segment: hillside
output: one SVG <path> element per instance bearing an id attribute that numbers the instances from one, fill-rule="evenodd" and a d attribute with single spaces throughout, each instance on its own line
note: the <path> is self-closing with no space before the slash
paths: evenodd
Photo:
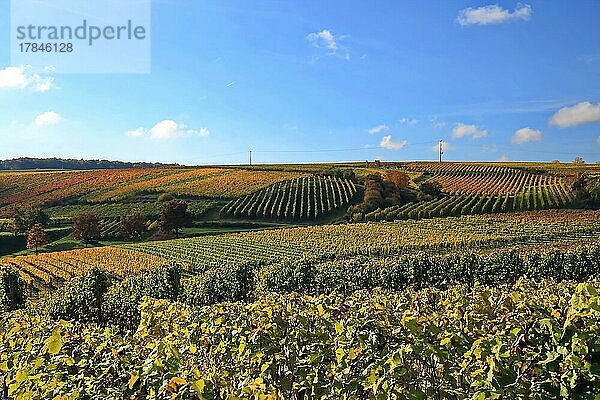
<path id="1" fill-rule="evenodd" d="M 192 399 L 247 398 L 287 399 L 307 390 L 331 398 L 376 399 L 382 390 L 395 396 L 412 389 L 413 398 L 425 398 L 447 388 L 448 399 L 507 395 L 519 397 L 533 388 L 551 399 L 565 387 L 584 397 L 600 390 L 590 371 L 598 367 L 597 354 L 600 253 L 600 211 L 582 207 L 596 208 L 596 166 L 537 164 L 456 163 L 409 163 L 236 166 L 75 171 L 7 171 L 0 173 L 0 246 L 5 255 L 0 261 L 0 370 L 7 374 L 0 391 L 21 398 L 52 398 L 58 393 L 76 397 L 85 392 L 110 398 L 188 398 Z M 27 232 L 15 232 L 15 226 L 41 223 L 51 242 L 35 250 L 24 250 Z M 92 240 L 74 237 L 83 212 L 91 225 Z M 578 373 L 576 380 L 565 381 L 554 368 Z M 521 378 L 507 389 L 502 380 L 519 373 Z M 137 235 L 127 236 L 130 222 L 137 224 Z M 520 365 L 536 365 L 522 371 Z"/>

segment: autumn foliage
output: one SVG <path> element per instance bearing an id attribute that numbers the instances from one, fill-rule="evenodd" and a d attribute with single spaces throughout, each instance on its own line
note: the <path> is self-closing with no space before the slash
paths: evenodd
<path id="1" fill-rule="evenodd" d="M 38 253 L 38 249 L 43 246 L 49 242 L 48 236 L 40 224 L 35 224 L 28 233 L 27 242 L 27 249 L 35 249 L 36 254 Z"/>
<path id="2" fill-rule="evenodd" d="M 80 240 L 84 243 L 90 243 L 94 241 L 99 239 L 101 234 L 100 226 L 100 222 L 96 214 L 92 213 L 82 213 L 76 218 L 74 222 L 73 233 L 73 237 L 78 240 Z"/>

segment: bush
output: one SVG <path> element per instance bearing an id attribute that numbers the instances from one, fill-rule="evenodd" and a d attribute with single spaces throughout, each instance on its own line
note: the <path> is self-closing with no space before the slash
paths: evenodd
<path id="1" fill-rule="evenodd" d="M 101 270 L 94 268 L 86 274 L 72 279 L 52 294 L 46 306 L 49 314 L 53 319 L 75 320 L 83 322 L 90 322 L 101 323 L 102 319 L 101 308 L 103 296 L 107 291 L 111 283 L 109 276 Z"/>
<path id="2" fill-rule="evenodd" d="M 180 293 L 181 267 L 177 265 L 169 265 L 155 268 L 151 270 L 138 275 L 127 278 L 121 282 L 112 286 L 105 295 L 102 304 L 102 318 L 104 323 L 114 325 L 126 330 L 135 330 L 139 324 L 140 316 L 138 306 L 141 299 L 145 296 L 162 299 L 176 300 Z"/>
<path id="3" fill-rule="evenodd" d="M 423 194 L 435 197 L 440 195 L 441 194 L 443 189 L 441 184 L 437 181 L 433 180 L 429 180 L 424 182 L 419 185 L 419 189 Z"/>
<path id="4" fill-rule="evenodd" d="M 253 271 L 254 267 L 250 265 L 234 265 L 220 267 L 208 270 L 202 274 L 190 278 L 183 281 L 182 301 L 190 305 L 199 306 L 208 305 L 220 302 L 246 300 L 253 289 Z"/>
<path id="5" fill-rule="evenodd" d="M 5 266 L 0 266 L 0 312 L 12 311 L 24 307 L 26 302 L 25 287 L 24 282 L 17 271 L 14 268 Z"/>

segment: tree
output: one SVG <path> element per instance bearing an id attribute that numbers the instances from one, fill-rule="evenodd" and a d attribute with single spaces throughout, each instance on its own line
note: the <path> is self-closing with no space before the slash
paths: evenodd
<path id="1" fill-rule="evenodd" d="M 187 209 L 188 205 L 185 201 L 179 200 L 172 200 L 163 207 L 160 218 L 160 227 L 162 232 L 167 233 L 174 231 L 177 237 L 180 229 L 186 226 L 189 226 L 191 222 L 191 216 Z"/>
<path id="2" fill-rule="evenodd" d="M 386 180 L 391 182 L 399 189 L 404 189 L 408 187 L 410 181 L 409 176 L 405 173 L 399 170 L 387 170 L 385 176 Z"/>
<path id="3" fill-rule="evenodd" d="M 43 227 L 47 227 L 50 222 L 50 216 L 40 208 L 33 208 L 26 212 L 25 218 L 29 228 L 30 228 L 37 224 L 41 225 Z"/>
<path id="4" fill-rule="evenodd" d="M 41 225 L 42 227 L 46 227 L 50 221 L 50 217 L 43 210 L 39 208 L 35 208 L 24 212 L 18 210 L 13 214 L 12 223 L 12 231 L 15 236 L 26 234 L 31 228 L 37 224 Z"/>
<path id="5" fill-rule="evenodd" d="M 34 224 L 39 224 L 43 227 L 47 227 L 50 223 L 50 217 L 45 211 L 40 208 L 36 208 L 29 211 L 28 216 L 29 223 Z"/>
<path id="6" fill-rule="evenodd" d="M 16 236 L 24 234 L 28 231 L 29 227 L 27 225 L 25 217 L 20 211 L 16 211 L 13 215 L 13 217 L 11 221 L 11 229 L 12 233 Z"/>
<path id="7" fill-rule="evenodd" d="M 419 188 L 424 194 L 432 196 L 437 196 L 441 194 L 442 190 L 442 185 L 438 182 L 434 180 L 429 180 L 420 184 Z"/>
<path id="8" fill-rule="evenodd" d="M 100 223 L 98 218 L 96 214 L 87 212 L 89 213 L 83 213 L 76 217 L 74 222 L 73 233 L 73 237 L 78 240 L 80 240 L 85 244 L 90 243 L 94 241 L 99 239 L 101 233 L 100 228 Z"/>
<path id="9" fill-rule="evenodd" d="M 573 164 L 585 164 L 585 162 L 583 158 L 579 156 L 578 156 L 573 160 Z"/>
<path id="10" fill-rule="evenodd" d="M 45 245 L 50 241 L 47 234 L 42 227 L 41 224 L 36 224 L 28 231 L 27 244 L 27 249 L 35 249 L 35 253 L 38 254 L 38 248 Z"/>
<path id="11" fill-rule="evenodd" d="M 145 220 L 142 214 L 137 211 L 135 211 L 130 215 L 122 218 L 120 222 L 120 231 L 122 236 L 126 238 L 133 239 L 137 239 L 141 238 L 146 231 L 146 225 Z"/>

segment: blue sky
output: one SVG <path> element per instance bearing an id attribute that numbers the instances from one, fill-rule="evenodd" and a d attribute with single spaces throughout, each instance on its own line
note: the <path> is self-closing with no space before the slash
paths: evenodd
<path id="1" fill-rule="evenodd" d="M 84 74 L 34 73 L 34 69 L 10 64 L 9 46 L 0 46 L 0 159 L 22 156 L 92 158 L 192 163 L 244 163 L 251 148 L 255 162 L 301 162 L 361 160 L 379 158 L 383 160 L 425 160 L 438 158 L 433 149 L 439 140 L 445 140 L 447 160 L 571 160 L 578 154 L 590 163 L 600 160 L 600 29 L 600 1 L 511 2 L 459 1 L 418 2 L 300 1 L 226 1 L 152 0 L 152 61 L 150 74 Z M 4 0 L 0 5 L 0 40 L 9 43 L 9 4 Z"/>

